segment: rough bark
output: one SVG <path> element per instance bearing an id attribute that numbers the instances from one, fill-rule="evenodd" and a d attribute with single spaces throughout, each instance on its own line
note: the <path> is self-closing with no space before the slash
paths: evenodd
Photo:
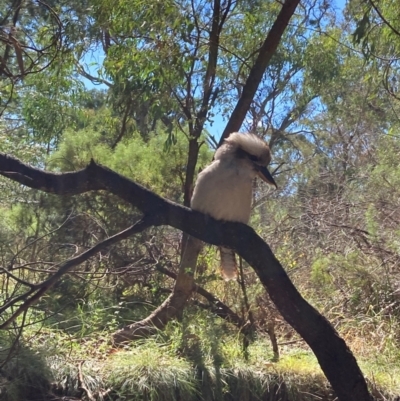
<path id="1" fill-rule="evenodd" d="M 219 222 L 207 216 L 164 199 L 141 186 L 108 169 L 91 162 L 87 168 L 77 172 L 61 174 L 51 173 L 32 168 L 16 159 L 0 153 L 0 174 L 20 183 L 43 191 L 60 195 L 71 195 L 99 189 L 109 191 L 141 210 L 145 216 L 149 216 L 153 225 L 169 225 L 185 232 L 194 237 L 214 245 L 231 247 L 252 266 L 280 313 L 308 344 L 315 354 L 324 373 L 341 401 L 372 401 L 364 378 L 355 358 L 346 344 L 329 322 L 301 296 L 290 280 L 285 271 L 268 246 L 255 232 L 252 228 L 241 223 Z"/>

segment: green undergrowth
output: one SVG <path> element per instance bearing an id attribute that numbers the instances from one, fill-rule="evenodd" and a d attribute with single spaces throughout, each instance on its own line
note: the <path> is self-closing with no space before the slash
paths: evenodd
<path id="1" fill-rule="evenodd" d="M 29 346 L 20 346 L 12 353 L 7 352 L 7 341 L 2 339 L 0 395 L 0 401 L 35 400 L 49 400 L 53 397 L 74 397 L 81 400 L 156 401 L 250 401 L 254 400 L 283 401 L 334 400 L 334 396 L 314 356 L 302 342 L 280 347 L 281 357 L 278 362 L 272 362 L 273 354 L 267 337 L 258 337 L 244 353 L 241 339 L 213 319 L 202 316 L 205 321 L 191 319 L 189 323 L 171 323 L 166 330 L 153 337 L 120 349 L 112 349 L 108 342 L 110 333 L 104 331 L 88 337 L 71 336 L 60 331 L 46 329 L 29 336 L 25 333 L 24 337 Z M 375 354 L 357 356 L 361 367 L 375 396 L 382 400 L 394 400 L 400 393 L 400 353 L 394 349 Z"/>

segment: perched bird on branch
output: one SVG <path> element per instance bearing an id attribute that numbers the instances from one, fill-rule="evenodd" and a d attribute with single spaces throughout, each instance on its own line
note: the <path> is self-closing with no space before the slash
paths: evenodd
<path id="1" fill-rule="evenodd" d="M 212 163 L 203 170 L 198 176 L 191 201 L 191 208 L 209 215 L 218 220 L 238 222 L 247 224 L 250 218 L 252 198 L 252 182 L 257 175 L 266 182 L 277 187 L 276 183 L 267 168 L 271 158 L 269 147 L 265 141 L 252 134 L 232 133 L 224 142 L 216 152 Z M 221 263 L 222 274 L 225 280 L 235 279 L 237 275 L 237 266 L 234 252 L 229 248 L 220 247 Z"/>

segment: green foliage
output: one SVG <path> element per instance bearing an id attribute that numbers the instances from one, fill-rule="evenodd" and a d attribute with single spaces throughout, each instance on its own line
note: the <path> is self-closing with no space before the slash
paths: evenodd
<path id="1" fill-rule="evenodd" d="M 27 130 L 29 133 L 28 142 L 32 141 L 45 146 L 51 144 L 52 146 L 56 145 L 64 131 L 67 127 L 71 129 L 76 127 L 79 113 L 77 109 L 77 105 L 84 94 L 83 84 L 70 76 L 71 72 L 67 70 L 67 60 L 65 60 L 64 71 L 46 71 L 46 79 L 40 76 L 34 76 L 27 81 L 24 90 L 26 94 L 22 98 L 22 107 L 21 114 L 25 121 Z"/>
<path id="2" fill-rule="evenodd" d="M 119 397 L 132 400 L 140 400 L 147 399 L 153 401 L 165 401 L 181 399 L 190 400 L 195 400 L 197 395 L 195 379 L 189 362 L 183 359 L 177 358 L 161 348 L 156 344 L 152 345 L 150 341 L 140 347 L 121 353 L 117 353 L 109 362 L 105 373 L 109 375 L 109 383 L 115 390 Z"/>
<path id="3" fill-rule="evenodd" d="M 108 345 L 100 340 L 86 338 L 71 342 L 60 332 L 52 331 L 33 339 L 33 347 L 45 357 L 54 374 L 53 388 L 70 396 L 79 397 L 82 391 L 79 387 L 81 383 L 94 394 L 101 394 L 108 388 L 107 396 L 113 399 L 171 401 L 180 399 L 213 401 L 218 400 L 244 400 L 253 401 L 266 397 L 279 396 L 290 401 L 311 401 L 314 395 L 308 395 L 307 390 L 321 392 L 326 384 L 315 359 L 308 352 L 300 350 L 292 351 L 278 364 L 265 363 L 265 359 L 271 351 L 265 338 L 261 338 L 249 347 L 248 359 L 244 358 L 242 347 L 236 336 L 231 334 L 215 317 L 203 312 L 199 314 L 190 309 L 183 320 L 190 325 L 174 323 L 169 324 L 164 332 L 159 332 L 153 338 L 137 342 L 118 351 L 110 350 Z"/>
<path id="4" fill-rule="evenodd" d="M 82 385 L 93 394 L 106 394 L 110 399 L 159 400 L 166 401 L 200 399 L 209 401 L 220 400 L 244 400 L 253 401 L 266 397 L 279 396 L 290 401 L 311 401 L 317 395 L 332 399 L 315 357 L 307 348 L 282 347 L 284 354 L 278 364 L 266 362 L 272 354 L 266 338 L 260 337 L 248 347 L 248 356 L 244 357 L 242 346 L 232 331 L 218 319 L 205 312 L 199 313 L 190 308 L 186 313 L 182 324 L 173 322 L 151 339 L 143 340 L 119 350 L 110 349 L 105 332 L 87 337 L 72 337 L 57 330 L 47 330 L 37 333 L 37 328 L 33 326 L 25 333 L 31 347 L 22 352 L 23 356 L 9 362 L 9 367 L 18 365 L 18 380 L 4 383 L 3 389 L 9 397 L 4 400 L 28 399 L 31 391 L 46 393 L 50 387 L 49 380 L 53 380 L 52 389 L 59 394 L 80 398 L 84 393 Z M 387 345 L 376 359 L 367 354 L 361 360 L 363 369 L 378 392 L 384 385 L 387 399 L 398 391 L 400 384 L 397 378 L 398 364 L 398 352 L 392 347 L 393 343 L 388 336 Z M 365 322 L 366 330 L 370 330 L 371 319 Z M 375 324 L 382 328 L 381 322 L 375 318 Z M 86 322 L 90 322 L 91 316 L 87 313 Z M 392 335 L 397 331 L 393 326 Z M 44 357 L 47 365 L 43 364 Z"/>
<path id="5" fill-rule="evenodd" d="M 400 180 L 399 175 L 400 171 L 398 162 L 397 162 L 400 155 L 400 140 L 397 131 L 399 129 L 390 129 L 388 135 L 381 138 L 377 148 L 377 163 L 371 173 L 370 181 L 373 186 L 375 191 L 379 191 L 378 193 L 374 192 L 377 196 L 385 194 L 392 198 L 400 184 Z"/>
<path id="6" fill-rule="evenodd" d="M 102 130 L 90 129 L 89 127 L 81 131 L 68 131 L 64 136 L 63 141 L 60 145 L 59 150 L 52 155 L 50 165 L 65 171 L 84 168 L 92 158 L 97 162 L 105 165 L 125 176 L 129 177 L 153 190 L 161 195 L 173 200 L 180 200 L 184 181 L 185 166 L 187 162 L 186 150 L 187 142 L 185 135 L 179 131 L 174 132 L 175 144 L 165 149 L 165 145 L 170 137 L 169 133 L 162 132 L 152 133 L 146 142 L 138 133 L 134 133 L 131 138 L 127 138 L 120 142 L 113 151 L 109 145 L 110 132 L 104 126 Z M 204 166 L 211 160 L 212 154 L 206 146 L 202 146 L 199 158 L 199 164 Z"/>
<path id="7" fill-rule="evenodd" d="M 323 288 L 329 287 L 332 281 L 332 277 L 329 274 L 329 269 L 332 262 L 329 257 L 325 257 L 321 256 L 321 257 L 315 259 L 311 267 L 311 279 L 317 286 L 321 286 Z"/>
<path id="8" fill-rule="evenodd" d="M 385 91 L 397 92 L 399 38 L 365 1 L 349 1 L 344 21 L 338 24 L 327 2 L 310 10 L 306 4 L 293 19 L 267 69 L 243 127 L 272 139 L 273 161 L 278 168 L 279 191 L 270 191 L 256 183 L 252 224 L 268 242 L 299 289 L 311 303 L 317 305 L 361 355 L 370 360 L 383 358 L 370 368 L 389 383 L 387 366 L 394 370 L 398 361 L 400 306 L 398 297 L 400 234 L 399 198 L 400 179 L 399 106 Z M 188 164 L 188 142 L 194 138 L 202 143 L 196 167 L 201 170 L 212 158 L 205 132 L 198 138 L 204 122 L 214 120 L 220 132 L 220 114 L 230 115 L 257 56 L 259 48 L 282 5 L 275 1 L 239 1 L 231 11 L 223 7 L 227 14 L 220 28 L 216 67 L 210 69 L 212 8 L 210 2 L 113 1 L 93 0 L 69 3 L 68 7 L 52 4 L 62 23 L 63 45 L 46 53 L 35 73 L 13 81 L 0 82 L 1 112 L 0 150 L 14 155 L 35 166 L 61 172 L 83 169 L 92 159 L 170 199 L 181 202 Z M 171 322 L 163 333 L 114 354 L 106 345 L 111 332 L 129 322 L 141 320 L 163 302 L 175 283 L 156 270 L 160 266 L 176 272 L 179 266 L 180 234 L 168 228 L 154 228 L 106 249 L 66 275 L 16 323 L 29 325 L 26 332 L 35 350 L 46 355 L 61 393 L 78 398 L 85 397 L 83 386 L 102 398 L 161 400 L 191 399 L 218 400 L 251 400 L 266 397 L 305 400 L 315 382 L 322 383 L 317 364 L 308 351 L 281 346 L 282 360 L 276 365 L 268 362 L 274 355 L 262 333 L 274 323 L 280 344 L 295 335 L 280 317 L 251 268 L 244 263 L 244 279 L 249 299 L 246 306 L 239 286 L 220 280 L 215 250 L 202 254 L 198 282 L 228 305 L 240 318 L 253 322 L 257 340 L 248 346 L 246 359 L 238 328 L 196 308 L 190 301 L 181 322 Z M 1 178 L 0 233 L 2 303 L 30 288 L 22 282 L 40 283 L 64 261 L 76 256 L 140 218 L 136 211 L 105 191 L 62 198 L 29 190 Z M 21 399 L 33 380 L 46 390 L 50 376 L 42 362 L 30 361 L 37 354 L 23 348 L 17 365 L 30 364 L 17 372 L 15 382 L 4 380 L 8 400 Z M 29 33 L 36 43 L 48 43 L 54 33 L 48 25 L 48 11 L 21 5 L 20 35 Z M 393 27 L 399 27 L 397 3 L 384 0 L 378 5 Z M 91 81 L 104 82 L 103 91 L 86 90 L 77 76 L 84 66 Z M 86 65 L 92 49 L 104 63 Z M 14 48 L 9 62 L 13 72 L 18 72 Z M 199 294 L 192 295 L 197 305 L 208 308 Z M 353 38 L 364 54 L 351 50 Z M 203 97 L 210 85 L 209 101 Z M 398 381 L 389 384 L 398 389 Z"/>
<path id="9" fill-rule="evenodd" d="M 358 0 L 349 2 L 348 11 L 349 16 L 354 20 L 355 26 L 353 34 L 353 42 L 360 47 L 366 62 L 372 64 L 378 65 L 381 72 L 383 72 L 383 83 L 385 88 L 389 94 L 398 100 L 398 95 L 397 78 L 399 71 L 399 63 L 397 62 L 400 52 L 400 20 L 398 14 L 397 5 L 391 0 L 380 1 L 378 5 L 372 2 Z"/>
<path id="10" fill-rule="evenodd" d="M 379 234 L 379 224 L 377 221 L 376 217 L 378 214 L 374 204 L 371 204 L 366 211 L 366 226 L 368 231 L 372 236 L 377 237 Z"/>
<path id="11" fill-rule="evenodd" d="M 329 84 L 334 80 L 341 75 L 341 71 L 340 58 L 338 52 L 338 44 L 331 37 L 339 37 L 340 33 L 335 29 L 327 33 L 327 36 L 316 36 L 311 38 L 306 49 L 304 57 L 304 63 L 306 72 L 305 79 L 308 87 L 316 93 L 320 93 L 324 86 Z"/>
<path id="12" fill-rule="evenodd" d="M 35 351 L 23 346 L 17 346 L 17 351 L 8 343 L 1 342 L 0 361 L 1 371 L 6 372 L 5 376 L 2 372 L 2 378 L 0 382 L 0 399 L 6 401 L 17 401 L 24 400 L 28 401 L 47 398 L 50 392 L 50 382 L 52 378 L 52 374 L 43 357 Z"/>

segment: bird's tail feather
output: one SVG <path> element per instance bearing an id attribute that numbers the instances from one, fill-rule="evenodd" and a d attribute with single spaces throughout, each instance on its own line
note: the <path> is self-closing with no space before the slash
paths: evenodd
<path id="1" fill-rule="evenodd" d="M 227 281 L 236 279 L 238 275 L 237 268 L 236 260 L 234 251 L 230 249 L 222 247 L 220 247 L 221 267 L 221 271 L 223 278 Z"/>

